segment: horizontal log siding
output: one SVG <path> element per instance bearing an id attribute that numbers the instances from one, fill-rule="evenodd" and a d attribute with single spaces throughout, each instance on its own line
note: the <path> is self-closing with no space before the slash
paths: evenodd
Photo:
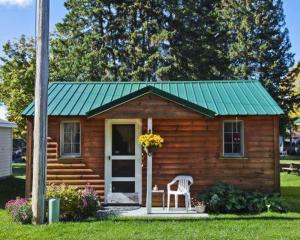
<path id="1" fill-rule="evenodd" d="M 275 180 L 275 175 L 274 163 L 276 154 L 274 143 L 274 130 L 274 117 L 239 117 L 238 119 L 244 121 L 245 129 L 245 159 L 222 158 L 222 124 L 224 120 L 235 119 L 235 118 L 197 119 L 192 120 L 176 119 L 153 119 L 153 126 L 154 132 L 160 134 L 165 140 L 163 148 L 157 150 L 153 156 L 153 185 L 157 184 L 159 188 L 166 188 L 167 183 L 171 181 L 177 175 L 185 174 L 193 176 L 194 180 L 192 187 L 192 194 L 195 195 L 209 186 L 217 182 L 221 181 L 237 185 L 244 189 L 252 190 L 256 190 L 268 192 L 277 190 L 277 186 Z M 146 160 L 144 156 L 143 163 L 143 196 L 146 197 Z M 161 205 L 161 200 L 160 195 L 153 195 L 154 205 Z M 146 119 L 143 122 L 143 131 L 146 132 Z"/>
<path id="2" fill-rule="evenodd" d="M 56 160 L 47 158 L 52 163 L 81 163 L 86 164 L 82 171 L 90 170 L 94 180 L 98 180 L 96 184 L 102 197 L 104 188 L 104 118 L 143 118 L 143 133 L 147 128 L 147 117 L 153 117 L 153 126 L 154 132 L 160 134 L 165 140 L 164 146 L 155 152 L 153 158 L 153 185 L 157 184 L 160 188 L 166 189 L 166 185 L 177 175 L 184 174 L 193 176 L 194 180 L 192 187 L 193 195 L 200 191 L 217 182 L 222 181 L 235 184 L 245 189 L 265 191 L 266 192 L 279 190 L 279 179 L 277 171 L 278 161 L 278 129 L 278 117 L 268 116 L 241 116 L 236 119 L 244 120 L 245 132 L 245 159 L 222 159 L 222 124 L 224 120 L 235 120 L 235 117 L 216 117 L 212 119 L 201 116 L 183 107 L 154 95 L 146 95 L 91 118 L 49 117 L 48 135 L 58 148 L 52 152 L 57 152 Z M 81 132 L 82 155 L 80 159 L 59 159 L 60 133 L 60 122 L 64 120 L 81 120 Z M 145 203 L 146 191 L 146 159 L 144 154 L 142 171 L 143 203 Z M 160 195 L 153 195 L 154 206 L 161 205 Z M 78 168 L 73 174 L 71 169 L 69 175 L 78 173 Z M 30 121 L 28 121 L 29 131 L 31 131 Z M 32 156 L 30 151 L 27 156 Z"/>

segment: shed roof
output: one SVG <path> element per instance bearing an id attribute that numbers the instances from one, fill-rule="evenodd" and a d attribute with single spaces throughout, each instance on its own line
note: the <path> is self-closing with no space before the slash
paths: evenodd
<path id="1" fill-rule="evenodd" d="M 94 114 L 98 111 L 101 111 L 109 106 L 110 108 L 133 95 L 145 94 L 146 90 L 152 89 L 156 93 L 165 94 L 168 98 L 172 98 L 193 109 L 197 108 L 215 115 L 278 115 L 284 113 L 264 88 L 259 81 L 253 80 L 210 80 L 208 81 L 181 81 L 159 82 L 54 82 L 49 84 L 48 91 L 48 116 L 84 116 Z M 32 102 L 22 113 L 25 117 L 34 115 L 34 106 Z"/>
<path id="2" fill-rule="evenodd" d="M 16 128 L 17 126 L 18 125 L 13 122 L 10 122 L 6 120 L 2 119 L 0 119 L 0 127 L 7 128 Z"/>
<path id="3" fill-rule="evenodd" d="M 298 125 L 300 125 L 300 118 L 296 119 L 295 123 Z"/>

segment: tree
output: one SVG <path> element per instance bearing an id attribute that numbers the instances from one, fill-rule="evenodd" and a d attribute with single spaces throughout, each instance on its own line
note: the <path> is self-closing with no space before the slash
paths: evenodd
<path id="1" fill-rule="evenodd" d="M 141 81 L 203 79 L 225 79 L 228 75 L 228 66 L 229 62 L 226 56 L 226 32 L 218 22 L 218 14 L 214 10 L 219 1 L 201 0 L 189 0 L 185 1 L 169 0 L 144 1 L 140 0 L 122 1 L 67 0 L 65 4 L 68 12 L 62 22 L 57 25 L 57 31 L 52 42 L 52 68 L 51 73 L 52 79 L 93 81 L 106 80 L 113 80 L 117 81 L 124 80 Z"/>
<path id="2" fill-rule="evenodd" d="M 293 104 L 292 108 L 294 109 L 290 112 L 290 118 L 293 119 L 300 117 L 300 60 L 289 72 L 286 78 L 288 82 L 293 82 L 294 87 L 294 91 L 289 93 L 289 98 L 293 99 Z"/>
<path id="3" fill-rule="evenodd" d="M 229 48 L 228 55 L 231 62 L 230 67 L 234 74 L 233 78 L 242 79 L 259 79 L 264 86 L 285 112 L 285 116 L 282 120 L 282 127 L 288 120 L 288 113 L 292 110 L 295 99 L 288 96 L 293 95 L 294 88 L 292 80 L 286 78 L 289 69 L 293 64 L 293 55 L 290 51 L 291 45 L 288 35 L 288 31 L 285 25 L 284 13 L 281 0 L 258 0 L 254 1 L 244 0 L 222 0 L 220 16 L 226 24 L 229 34 Z"/>
<path id="4" fill-rule="evenodd" d="M 145 80 L 147 81 L 155 79 L 157 70 L 162 63 L 163 59 L 162 52 L 159 50 L 169 34 L 163 29 L 162 24 L 163 9 L 161 7 L 161 1 L 101 1 L 67 0 L 65 4 L 68 12 L 62 23 L 57 24 L 57 30 L 55 37 L 52 41 L 52 56 L 51 60 L 52 66 L 51 73 L 52 79 L 69 80 L 95 81 L 104 80 Z"/>
<path id="5" fill-rule="evenodd" d="M 8 41 L 3 47 L 4 56 L 0 58 L 2 62 L 0 66 L 0 102 L 3 102 L 7 106 L 8 112 L 8 118 L 9 120 L 17 123 L 18 127 L 15 131 L 16 131 L 17 136 L 21 137 L 25 135 L 26 124 L 24 119 L 21 115 L 21 113 L 28 104 L 33 100 L 34 92 L 35 66 L 35 46 L 33 38 L 26 39 L 25 36 L 21 36 L 18 41 L 14 42 Z"/>
<path id="6" fill-rule="evenodd" d="M 169 1 L 165 4 L 166 20 L 166 26 L 169 32 L 174 33 L 169 40 L 169 47 L 166 51 L 169 71 L 165 78 L 173 80 L 195 80 L 226 79 L 232 75 L 229 66 L 229 59 L 227 56 L 228 47 L 227 40 L 227 30 L 219 20 L 219 16 L 220 0 L 213 1 L 209 0 L 190 0 L 180 1 L 176 0 L 174 1 Z"/>

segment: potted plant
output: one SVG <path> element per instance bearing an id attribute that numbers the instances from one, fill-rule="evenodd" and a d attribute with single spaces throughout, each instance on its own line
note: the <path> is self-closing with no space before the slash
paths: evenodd
<path id="1" fill-rule="evenodd" d="M 204 213 L 206 208 L 206 206 L 204 202 L 203 201 L 199 201 L 195 198 L 192 198 L 191 203 L 192 205 L 195 209 L 197 213 Z"/>
<path id="2" fill-rule="evenodd" d="M 141 144 L 145 151 L 148 155 L 152 155 L 152 154 L 157 148 L 161 148 L 164 141 L 164 140 L 160 135 L 151 133 L 145 133 L 147 134 L 140 135 L 139 138 L 139 143 Z"/>

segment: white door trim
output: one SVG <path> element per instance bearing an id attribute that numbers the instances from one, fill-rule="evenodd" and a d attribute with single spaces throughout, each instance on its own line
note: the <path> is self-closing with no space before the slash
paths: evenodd
<path id="1" fill-rule="evenodd" d="M 105 151 L 104 162 L 105 192 L 105 197 L 104 201 L 106 204 L 111 202 L 108 202 L 108 195 L 111 194 L 111 183 L 112 179 L 111 174 L 111 162 L 110 158 L 112 155 L 112 145 L 111 147 L 112 139 L 112 124 L 135 124 L 135 133 L 136 137 L 135 146 L 135 178 L 122 178 L 122 181 L 130 181 L 135 179 L 135 190 L 138 194 L 138 204 L 142 204 L 142 151 L 141 147 L 138 142 L 138 136 L 141 135 L 142 129 L 142 123 L 141 119 L 105 119 Z M 114 159 L 124 160 L 128 159 L 128 156 L 113 156 Z M 119 179 L 115 178 L 113 179 L 116 181 Z"/>

